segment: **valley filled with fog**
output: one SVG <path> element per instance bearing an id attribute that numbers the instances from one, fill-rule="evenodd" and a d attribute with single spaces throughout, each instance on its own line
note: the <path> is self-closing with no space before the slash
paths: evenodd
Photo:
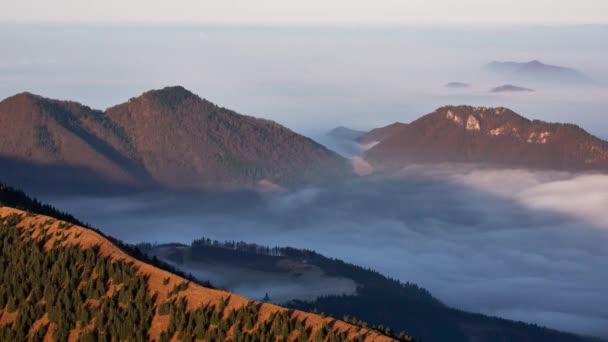
<path id="1" fill-rule="evenodd" d="M 606 287 L 608 276 L 608 212 L 608 176 L 603 175 L 532 171 L 520 169 L 497 170 L 474 165 L 419 165 L 407 167 L 392 177 L 364 178 L 326 188 L 309 188 L 286 192 L 270 193 L 195 194 L 155 193 L 112 197 L 42 198 L 88 222 L 105 233 L 130 243 L 147 242 L 179 242 L 188 244 L 194 239 L 205 237 L 221 240 L 238 240 L 272 246 L 288 246 L 310 249 L 379 271 L 385 275 L 420 284 L 447 304 L 462 309 L 545 325 L 563 330 L 608 337 L 608 291 Z M 234 288 L 246 293 L 252 289 Z"/>
<path id="2" fill-rule="evenodd" d="M 289 265 L 287 261 L 282 263 L 285 265 L 266 265 L 268 269 L 274 266 L 279 270 L 264 270 L 254 269 L 234 263 L 217 261 L 210 262 L 190 261 L 175 263 L 152 252 L 153 255 L 183 272 L 203 281 L 208 281 L 214 286 L 234 292 L 251 299 L 282 304 L 295 300 L 313 301 L 320 297 L 332 295 L 352 295 L 356 294 L 357 285 L 353 280 L 340 277 L 334 277 L 327 275 L 318 267 L 310 265 Z M 265 299 L 266 294 L 270 296 Z"/>

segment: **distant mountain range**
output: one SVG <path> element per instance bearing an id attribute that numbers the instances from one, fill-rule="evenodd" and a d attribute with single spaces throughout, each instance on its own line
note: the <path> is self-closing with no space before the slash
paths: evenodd
<path id="1" fill-rule="evenodd" d="M 504 85 L 496 87 L 492 89 L 491 88 L 491 92 L 495 93 L 499 93 L 520 92 L 534 92 L 534 90 L 528 88 L 507 84 L 508 85 Z"/>
<path id="2" fill-rule="evenodd" d="M 466 88 L 470 88 L 470 84 L 462 82 L 450 82 L 446 84 L 445 85 L 446 88 L 459 89 Z"/>
<path id="3" fill-rule="evenodd" d="M 0 139 L 0 177 L 17 185 L 40 190 L 40 186 L 54 184 L 61 188 L 72 187 L 80 190 L 112 184 L 133 187 L 158 187 L 176 189 L 210 189 L 215 190 L 248 189 L 262 187 L 285 187 L 330 181 L 350 173 L 350 166 L 346 160 L 323 146 L 272 121 L 241 115 L 203 99 L 180 86 L 147 92 L 126 102 L 103 111 L 95 110 L 75 102 L 55 100 L 27 93 L 18 94 L 0 102 L 0 124 L 6 128 Z"/>
<path id="4" fill-rule="evenodd" d="M 484 71 L 497 74 L 511 80 L 541 82 L 560 82 L 580 84 L 593 84 L 593 79 L 582 72 L 575 69 L 559 66 L 545 64 L 537 60 L 528 62 L 516 62 L 510 61 L 502 62 L 494 61 L 487 64 L 483 67 Z"/>
<path id="5" fill-rule="evenodd" d="M 608 171 L 608 143 L 590 134 L 576 125 L 571 124 L 549 123 L 537 120 L 531 121 L 506 108 L 493 108 L 462 106 L 443 107 L 408 124 L 397 123 L 371 131 L 358 140 L 367 142 L 376 141 L 375 145 L 363 153 L 362 157 L 377 169 L 390 169 L 399 168 L 411 163 L 460 162 L 473 162 L 500 166 L 575 171 L 595 170 Z"/>

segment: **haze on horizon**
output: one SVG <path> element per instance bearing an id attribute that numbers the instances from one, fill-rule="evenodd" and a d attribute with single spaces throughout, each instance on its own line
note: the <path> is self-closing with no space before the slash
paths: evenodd
<path id="1" fill-rule="evenodd" d="M 181 85 L 208 100 L 241 113 L 274 120 L 294 130 L 315 138 L 338 125 L 365 130 L 399 121 L 408 122 L 445 105 L 460 104 L 508 107 L 531 119 L 575 123 L 601 137 L 608 138 L 608 123 L 604 118 L 608 103 L 608 47 L 603 41 L 608 34 L 608 26 L 583 26 L 492 28 L 454 28 L 291 27 L 248 27 L 205 25 L 111 24 L 6 24 L 0 24 L 0 46 L 4 47 L 0 60 L 0 99 L 25 91 L 53 98 L 74 100 L 98 109 L 119 104 L 146 91 L 172 85 Z M 557 84 L 543 85 L 515 84 L 537 90 L 529 94 L 496 94 L 488 91 L 506 81 L 487 77 L 480 70 L 485 63 L 495 60 L 531 61 L 537 59 L 546 63 L 571 67 L 584 72 L 600 84 L 595 87 L 580 87 Z M 469 89 L 448 89 L 444 85 L 452 80 L 472 84 Z"/>
<path id="2" fill-rule="evenodd" d="M 444 25 L 448 24 L 481 25 L 515 25 L 606 24 L 608 16 L 608 2 L 601 0 L 580 0 L 573 6 L 570 0 L 538 0 L 534 1 L 520 0 L 463 0 L 456 2 L 441 0 L 381 0 L 373 3 L 361 0 L 314 0 L 305 2 L 295 1 L 267 0 L 253 2 L 244 0 L 218 1 L 207 1 L 185 0 L 179 2 L 179 6 L 171 2 L 156 0 L 146 1 L 142 0 L 126 1 L 112 0 L 101 2 L 86 2 L 70 0 L 43 2 L 32 0 L 6 3 L 0 16 L 1 21 L 83 22 L 87 21 L 152 22 L 181 22 L 233 24 L 280 24 L 297 25 L 324 24 L 329 25 L 352 24 L 387 25 Z"/>

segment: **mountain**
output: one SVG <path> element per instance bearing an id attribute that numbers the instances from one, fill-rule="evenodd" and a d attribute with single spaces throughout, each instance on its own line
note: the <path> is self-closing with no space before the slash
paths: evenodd
<path id="1" fill-rule="evenodd" d="M 256 302 L 228 292 L 206 287 L 137 259 L 100 234 L 90 229 L 46 216 L 0 205 L 0 264 L 5 266 L 0 268 L 0 341 L 40 340 L 82 340 L 86 341 L 105 340 L 189 340 L 193 339 L 247 341 L 273 340 L 390 341 L 394 339 L 379 332 L 320 315 L 282 308 L 273 304 Z M 400 340 L 409 341 L 410 337 L 402 335 Z"/>
<path id="2" fill-rule="evenodd" d="M 337 317 L 350 317 L 349 321 L 363 320 L 375 326 L 383 325 L 397 331 L 405 331 L 422 341 L 450 341 L 454 342 L 483 341 L 518 341 L 522 342 L 563 341 L 581 342 L 595 340 L 530 324 L 465 312 L 451 308 L 432 296 L 428 291 L 411 283 L 404 283 L 384 276 L 377 272 L 336 259 L 329 258 L 315 252 L 291 248 L 267 247 L 249 243 L 232 241 L 222 242 L 203 238 L 193 241 L 190 245 L 178 244 L 163 244 L 159 245 L 143 244 L 137 246 L 145 253 L 172 262 L 176 267 L 210 276 L 215 272 L 218 281 L 223 281 L 236 288 L 243 289 L 253 288 L 268 283 L 270 289 L 266 294 L 269 299 L 278 300 L 298 284 L 307 287 L 296 295 L 306 297 L 306 290 L 317 291 L 317 296 L 311 300 L 294 300 L 286 302 L 284 298 L 281 305 L 308 311 L 316 309 Z M 316 283 L 330 278 L 351 280 L 357 284 L 355 293 L 345 293 L 335 285 L 327 290 L 334 293 L 320 292 Z M 313 282 L 312 272 L 316 275 Z M 285 279 L 294 280 L 287 283 Z M 265 294 L 259 293 L 260 298 Z"/>
<path id="3" fill-rule="evenodd" d="M 512 167 L 523 167 L 571 171 L 597 170 L 608 171 L 608 143 L 591 135 L 576 125 L 571 124 L 549 123 L 537 120 L 531 121 L 506 108 L 493 108 L 462 106 L 449 106 L 441 108 L 406 125 L 364 153 L 363 158 L 377 168 L 400 168 L 409 163 L 470 162 L 491 164 Z"/>
<path id="4" fill-rule="evenodd" d="M 446 84 L 445 85 L 446 88 L 459 89 L 466 88 L 470 88 L 470 84 L 461 82 L 450 82 Z"/>
<path id="5" fill-rule="evenodd" d="M 327 134 L 331 137 L 338 139 L 349 140 L 355 140 L 365 134 L 367 132 L 355 130 L 345 127 L 341 126 L 333 129 L 329 132 Z"/>
<path id="6" fill-rule="evenodd" d="M 578 83 L 582 84 L 587 83 L 593 83 L 593 80 L 582 72 L 575 69 L 565 67 L 546 64 L 536 60 L 528 62 L 511 62 L 513 61 L 502 62 L 494 61 L 487 64 L 483 67 L 484 71 L 501 75 L 510 79 L 521 80 L 539 81 L 544 82 L 555 82 Z"/>
<path id="7" fill-rule="evenodd" d="M 139 160 L 156 181 L 164 185 L 186 187 L 229 187 L 252 186 L 263 179 L 284 186 L 323 181 L 347 172 L 348 163 L 339 156 L 311 140 L 295 133 L 272 121 L 241 115 L 200 98 L 181 87 L 170 87 L 148 92 L 123 104 L 110 108 L 106 112 L 107 118 L 125 131 L 130 138 Z"/>
<path id="8" fill-rule="evenodd" d="M 373 129 L 362 136 L 358 139 L 361 143 L 368 144 L 374 144 L 379 142 L 390 137 L 394 134 L 398 132 L 402 129 L 408 126 L 407 124 L 399 122 L 394 123 L 383 127 Z"/>
<path id="9" fill-rule="evenodd" d="M 360 137 L 365 134 L 365 131 L 354 130 L 346 127 L 336 127 L 330 131 L 314 138 L 314 139 L 334 151 L 347 158 L 351 158 L 361 153 L 361 147 L 357 140 Z"/>
<path id="10" fill-rule="evenodd" d="M 109 183 L 135 187 L 158 187 L 176 189 L 211 189 L 216 190 L 254 188 L 263 183 L 291 186 L 328 181 L 350 173 L 350 167 L 346 160 L 315 142 L 271 121 L 241 115 L 205 100 L 181 87 L 168 87 L 163 89 L 150 91 L 125 103 L 110 108 L 103 112 L 73 102 L 48 99 L 27 93 L 19 94 L 0 102 L 0 123 L 5 127 L 12 127 L 0 139 L 0 161 L 4 171 L 0 176 L 16 185 L 30 185 L 44 177 L 46 184 L 80 186 L 80 181 L 91 186 Z"/>
<path id="11" fill-rule="evenodd" d="M 0 126 L 7 127 L 0 139 L 0 153 L 1 177 L 6 180 L 12 180 L 18 184 L 27 184 L 33 187 L 38 183 L 52 181 L 70 184 L 75 187 L 83 187 L 90 186 L 94 183 L 113 182 L 125 184 L 134 184 L 137 179 L 146 179 L 145 171 L 130 159 L 128 137 L 101 112 L 74 102 L 53 100 L 28 93 L 21 93 L 0 102 Z"/>
<path id="12" fill-rule="evenodd" d="M 508 84 L 504 85 L 493 88 L 490 91 L 494 93 L 500 93 L 519 92 L 532 92 L 535 90 L 531 89 L 517 86 Z"/>

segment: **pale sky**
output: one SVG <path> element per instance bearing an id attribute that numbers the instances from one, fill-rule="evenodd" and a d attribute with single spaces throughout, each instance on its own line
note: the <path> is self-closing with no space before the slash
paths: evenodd
<path id="1" fill-rule="evenodd" d="M 350 24 L 389 25 L 513 25 L 521 24 L 548 25 L 571 24 L 608 24 L 608 0 L 400 0 L 259 0 L 255 1 L 249 0 L 106 0 L 102 1 L 78 0 L 0 0 L 0 21 L 41 21 L 62 22 L 85 21 L 121 21 L 180 22 L 234 24 L 292 24 L 297 25 L 320 24 L 335 25 Z"/>

